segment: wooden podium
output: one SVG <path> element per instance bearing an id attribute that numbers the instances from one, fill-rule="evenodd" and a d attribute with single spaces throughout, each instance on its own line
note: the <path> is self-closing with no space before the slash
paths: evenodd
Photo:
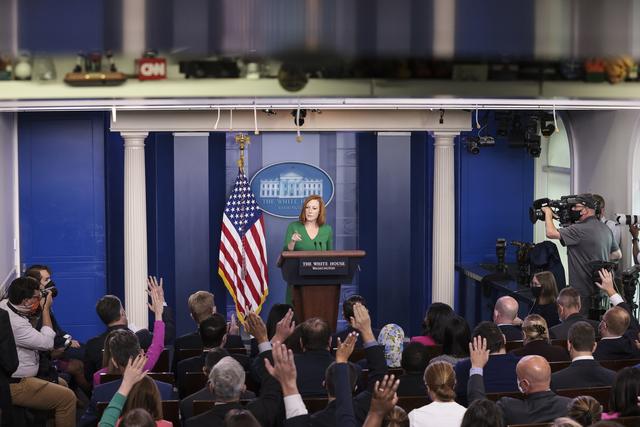
<path id="1" fill-rule="evenodd" d="M 318 317 L 327 320 L 332 331 L 336 332 L 341 283 L 351 283 L 355 272 L 358 268 L 359 260 L 365 256 L 365 252 L 360 250 L 351 250 L 349 251 L 283 251 L 278 261 L 278 265 L 281 269 L 284 279 L 293 289 L 293 302 L 296 318 L 301 322 L 313 317 Z"/>

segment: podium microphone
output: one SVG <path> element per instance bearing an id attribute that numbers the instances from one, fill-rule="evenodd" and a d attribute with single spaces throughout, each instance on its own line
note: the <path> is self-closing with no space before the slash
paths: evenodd
<path id="1" fill-rule="evenodd" d="M 318 242 L 320 247 L 321 252 L 323 250 L 322 246 L 322 242 Z"/>
<path id="2" fill-rule="evenodd" d="M 316 251 L 317 249 L 318 251 L 317 242 L 314 241 L 314 245 Z"/>

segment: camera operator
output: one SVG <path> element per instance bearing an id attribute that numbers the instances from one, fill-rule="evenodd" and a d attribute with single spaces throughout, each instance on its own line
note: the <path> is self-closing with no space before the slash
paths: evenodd
<path id="1" fill-rule="evenodd" d="M 577 203 L 571 207 L 571 215 L 576 222 L 568 226 L 559 229 L 555 227 L 553 212 L 551 208 L 547 206 L 541 208 L 545 215 L 545 227 L 547 239 L 559 239 L 563 245 L 567 247 L 568 256 L 569 278 L 570 285 L 578 291 L 581 297 L 581 313 L 588 317 L 592 296 L 598 295 L 598 290 L 593 283 L 592 274 L 588 265 L 592 261 L 618 260 L 622 255 L 610 229 L 595 216 L 598 208 L 598 203 L 591 194 L 581 194 L 576 197 Z"/>

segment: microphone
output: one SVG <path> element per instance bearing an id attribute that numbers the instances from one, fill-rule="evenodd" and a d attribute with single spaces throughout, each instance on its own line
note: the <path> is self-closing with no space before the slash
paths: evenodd
<path id="1" fill-rule="evenodd" d="M 314 241 L 314 245 L 316 251 L 317 249 L 318 251 L 317 242 Z"/>
<path id="2" fill-rule="evenodd" d="M 322 246 L 322 242 L 319 242 L 321 252 L 323 250 Z"/>

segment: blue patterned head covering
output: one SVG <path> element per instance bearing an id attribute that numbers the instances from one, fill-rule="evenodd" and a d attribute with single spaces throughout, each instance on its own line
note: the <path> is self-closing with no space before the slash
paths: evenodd
<path id="1" fill-rule="evenodd" d="M 403 329 L 397 324 L 386 324 L 381 330 L 378 337 L 379 344 L 384 346 L 385 359 L 388 367 L 395 368 L 401 366 L 401 360 L 403 349 L 404 338 L 405 336 Z"/>

